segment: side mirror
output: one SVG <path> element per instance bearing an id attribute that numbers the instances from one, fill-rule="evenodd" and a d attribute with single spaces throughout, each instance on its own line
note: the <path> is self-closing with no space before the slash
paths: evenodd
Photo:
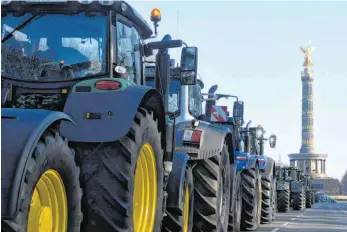
<path id="1" fill-rule="evenodd" d="M 242 125 L 244 122 L 244 103 L 241 101 L 236 101 L 235 103 L 234 101 L 233 110 L 233 118 L 235 123 L 239 125 Z"/>
<path id="2" fill-rule="evenodd" d="M 272 134 L 269 138 L 269 143 L 271 148 L 275 148 L 276 144 L 276 139 L 277 139 L 276 135 Z"/>
<path id="3" fill-rule="evenodd" d="M 185 47 L 182 49 L 181 60 L 181 70 L 180 75 L 181 81 L 181 85 L 194 85 L 196 84 L 197 76 L 197 65 L 198 51 L 197 47 Z"/>

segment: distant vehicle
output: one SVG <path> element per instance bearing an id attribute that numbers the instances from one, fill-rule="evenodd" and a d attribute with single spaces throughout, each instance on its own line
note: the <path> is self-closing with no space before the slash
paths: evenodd
<path id="1" fill-rule="evenodd" d="M 323 196 L 320 200 L 322 202 L 327 202 L 336 203 L 336 200 L 331 198 L 332 197 L 327 196 Z"/>

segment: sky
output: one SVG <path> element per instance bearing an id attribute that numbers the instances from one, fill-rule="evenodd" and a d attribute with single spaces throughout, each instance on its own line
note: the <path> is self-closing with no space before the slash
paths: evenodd
<path id="1" fill-rule="evenodd" d="M 328 154 L 327 167 L 327 175 L 340 179 L 347 169 L 346 135 L 347 103 L 347 2 L 317 1 L 298 2 L 220 1 L 129 1 L 149 23 L 151 9 L 159 8 L 163 16 L 158 29 L 158 39 L 169 33 L 175 39 L 182 39 L 190 46 L 197 46 L 199 50 L 198 71 L 205 85 L 204 91 L 214 84 L 219 84 L 218 92 L 236 95 L 245 103 L 245 122 L 252 120 L 253 127 L 260 124 L 266 129 L 268 135 L 273 133 L 277 135 L 277 145 L 274 150 L 267 146 L 266 153 L 271 157 L 284 163 L 289 163 L 288 153 L 298 153 L 301 145 L 301 74 L 304 55 L 298 47 L 308 45 L 308 41 L 312 40 L 312 46 L 316 48 L 312 55 L 315 80 L 313 86 L 314 111 L 315 152 Z M 171 57 L 177 59 L 180 55 L 179 49 L 171 49 Z M 232 110 L 232 100 L 218 102 L 222 105 L 227 104 Z"/>

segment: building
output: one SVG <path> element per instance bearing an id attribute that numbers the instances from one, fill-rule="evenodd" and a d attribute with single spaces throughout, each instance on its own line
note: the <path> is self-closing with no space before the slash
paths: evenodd
<path id="1" fill-rule="evenodd" d="M 313 82 L 314 78 L 312 66 L 311 54 L 313 50 L 310 42 L 308 48 L 300 47 L 301 51 L 305 54 L 304 68 L 301 73 L 302 89 L 302 118 L 301 139 L 302 137 L 300 152 L 298 153 L 293 153 L 289 155 L 290 162 L 290 166 L 297 167 L 304 171 L 304 174 L 311 175 L 313 179 L 312 181 L 318 190 L 329 192 L 337 191 L 339 184 L 338 180 L 331 178 L 329 178 L 326 172 L 326 160 L 329 155 L 315 152 L 314 143 L 314 128 L 313 105 Z"/>

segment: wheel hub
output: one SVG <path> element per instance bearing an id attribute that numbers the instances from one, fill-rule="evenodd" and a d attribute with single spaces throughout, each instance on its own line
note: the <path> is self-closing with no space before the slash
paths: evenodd
<path id="1" fill-rule="evenodd" d="M 55 171 L 50 169 L 43 174 L 38 181 L 35 187 L 33 192 L 29 211 L 28 222 L 28 232 L 67 232 L 67 218 L 68 214 L 67 205 L 67 200 L 64 185 L 62 180 L 59 174 Z"/>
<path id="2" fill-rule="evenodd" d="M 189 222 L 189 208 L 190 204 L 189 203 L 190 199 L 189 192 L 189 188 L 187 185 L 185 188 L 184 208 L 184 212 L 183 216 L 184 222 L 183 232 L 188 232 Z"/>

